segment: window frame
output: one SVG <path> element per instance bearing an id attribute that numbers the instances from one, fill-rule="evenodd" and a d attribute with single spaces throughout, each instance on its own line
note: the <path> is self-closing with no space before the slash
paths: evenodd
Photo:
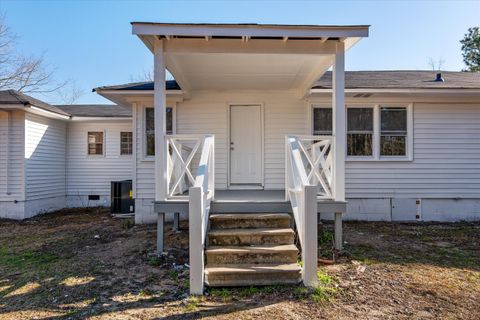
<path id="1" fill-rule="evenodd" d="M 345 153 L 346 157 L 345 160 L 350 162 L 361 161 L 413 161 L 414 157 L 413 144 L 413 103 L 346 103 L 346 109 L 351 108 L 373 108 L 373 123 L 372 152 L 372 156 L 347 156 L 347 129 L 347 119 L 345 125 Z M 380 155 L 381 131 L 381 107 L 402 107 L 407 109 L 407 124 L 406 147 L 406 156 L 384 156 Z M 310 120 L 310 131 L 313 136 L 314 134 L 314 108 L 332 108 L 331 104 L 325 103 L 315 103 L 311 105 L 311 109 L 309 114 Z M 347 116 L 347 109 L 345 115 Z"/>
<path id="2" fill-rule="evenodd" d="M 130 156 L 132 155 L 134 150 L 133 135 L 133 131 L 120 131 L 120 137 L 119 152 L 120 156 Z M 130 146 L 130 153 L 122 153 L 122 134 L 125 133 L 130 133 L 131 137 Z"/>
<path id="3" fill-rule="evenodd" d="M 86 153 L 87 157 L 105 157 L 106 155 L 106 131 L 104 130 L 87 130 L 86 133 L 87 137 L 86 149 Z M 89 138 L 90 133 L 102 133 L 102 154 L 90 154 L 89 149 L 90 151 L 90 147 Z"/>
<path id="4" fill-rule="evenodd" d="M 154 107 L 152 106 L 144 106 L 142 111 L 141 120 L 141 127 L 142 131 L 141 135 L 142 143 L 142 161 L 155 161 L 155 155 L 147 155 L 147 148 L 146 127 L 146 117 L 147 109 L 154 109 Z M 172 110 L 172 133 L 170 134 L 176 134 L 176 106 L 173 106 L 167 105 L 166 108 L 171 108 Z"/>

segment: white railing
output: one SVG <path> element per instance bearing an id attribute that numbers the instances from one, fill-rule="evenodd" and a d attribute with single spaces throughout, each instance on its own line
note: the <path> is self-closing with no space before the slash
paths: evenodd
<path id="1" fill-rule="evenodd" d="M 308 183 L 318 187 L 317 194 L 318 198 L 332 199 L 334 198 L 333 181 L 333 138 L 332 136 L 287 136 L 287 141 L 293 138 L 298 146 L 299 153 L 307 176 L 306 178 Z"/>
<path id="2" fill-rule="evenodd" d="M 302 251 L 302 277 L 303 283 L 307 286 L 314 286 L 318 284 L 317 273 L 318 244 L 317 239 L 317 198 L 319 194 L 323 197 L 332 197 L 332 162 L 331 137 L 324 137 L 286 136 L 286 200 L 290 201 Z"/>
<path id="3" fill-rule="evenodd" d="M 187 190 L 195 184 L 195 177 L 192 173 L 196 167 L 198 160 L 200 147 L 204 141 L 205 135 L 168 135 L 164 138 L 166 139 L 167 155 L 167 190 L 166 199 L 173 200 L 188 200 Z"/>
<path id="4" fill-rule="evenodd" d="M 204 284 L 204 252 L 210 207 L 211 202 L 214 198 L 215 185 L 214 184 L 214 135 L 204 136 L 197 170 L 197 174 L 193 184 L 189 189 L 189 240 L 190 274 L 190 294 L 203 294 Z"/>

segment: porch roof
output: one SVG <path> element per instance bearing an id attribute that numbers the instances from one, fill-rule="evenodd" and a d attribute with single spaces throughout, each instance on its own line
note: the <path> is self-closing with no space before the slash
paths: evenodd
<path id="1" fill-rule="evenodd" d="M 338 51 L 338 42 L 344 42 L 345 51 L 352 46 L 363 37 L 367 37 L 369 26 L 364 25 L 346 26 L 247 24 L 178 24 L 166 23 L 132 22 L 132 30 L 153 53 L 155 41 L 162 41 L 165 65 L 178 82 L 181 88 L 186 91 L 195 90 L 223 89 L 298 90 L 302 95 L 332 64 L 334 54 Z"/>

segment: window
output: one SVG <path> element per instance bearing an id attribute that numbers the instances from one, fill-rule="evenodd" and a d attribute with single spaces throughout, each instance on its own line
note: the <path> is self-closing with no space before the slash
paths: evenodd
<path id="1" fill-rule="evenodd" d="M 146 156 L 155 156 L 155 137 L 154 114 L 154 108 L 146 108 L 145 113 L 145 127 L 146 153 L 145 151 Z M 173 134 L 173 108 L 166 108 L 166 134 Z"/>
<path id="2" fill-rule="evenodd" d="M 102 132 L 88 132 L 88 154 L 91 155 L 103 155 L 103 137 L 104 133 Z"/>
<path id="3" fill-rule="evenodd" d="M 349 160 L 413 160 L 413 156 L 412 151 L 413 139 L 410 132 L 412 125 L 412 107 L 403 105 L 388 105 L 347 106 L 346 123 L 346 151 Z M 314 106 L 312 114 L 313 119 L 312 130 L 314 135 L 332 135 L 333 118 L 332 109 L 328 106 Z"/>
<path id="4" fill-rule="evenodd" d="M 331 135 L 332 133 L 332 108 L 319 108 L 315 107 L 313 111 L 313 119 L 314 135 Z"/>
<path id="5" fill-rule="evenodd" d="M 380 151 L 381 156 L 406 156 L 407 134 L 407 108 L 403 107 L 381 107 L 380 109 L 381 117 L 380 115 L 381 120 Z"/>
<path id="6" fill-rule="evenodd" d="M 121 132 L 120 135 L 120 154 L 123 155 L 131 155 L 132 153 L 132 145 L 133 147 L 132 140 L 132 132 Z"/>
<path id="7" fill-rule="evenodd" d="M 347 108 L 347 156 L 373 156 L 373 131 L 374 109 L 369 107 L 363 107 L 359 108 Z"/>

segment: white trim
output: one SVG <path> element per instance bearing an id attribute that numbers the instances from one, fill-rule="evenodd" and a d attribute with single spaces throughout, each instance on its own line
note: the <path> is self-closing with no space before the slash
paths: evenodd
<path id="1" fill-rule="evenodd" d="M 124 120 L 127 121 L 131 121 L 132 119 L 132 117 L 88 117 L 76 116 L 72 116 L 70 119 L 70 120 L 75 121 L 120 121 Z"/>
<path id="2" fill-rule="evenodd" d="M 132 33 L 138 35 L 156 35 L 179 36 L 199 36 L 203 37 L 222 36 L 230 36 L 235 37 L 248 36 L 253 37 L 257 36 L 266 37 L 281 37 L 283 42 L 283 37 L 368 37 L 369 26 L 365 25 L 340 26 L 302 25 L 266 25 L 254 24 L 250 25 L 228 24 L 174 24 L 160 23 L 138 22 L 132 22 Z"/>
<path id="3" fill-rule="evenodd" d="M 251 187 L 264 189 L 265 185 L 265 132 L 265 119 L 264 110 L 265 110 L 263 102 L 243 103 L 238 103 L 228 102 L 227 105 L 227 164 L 227 189 L 233 189 L 237 190 L 242 189 L 248 189 Z M 230 150 L 231 134 L 231 106 L 259 106 L 260 108 L 261 120 L 260 118 L 261 130 L 260 128 L 261 136 L 261 184 L 259 185 L 254 184 L 248 185 L 243 186 L 238 184 L 231 185 L 231 154 Z"/>
<path id="4" fill-rule="evenodd" d="M 60 114 L 55 112 L 49 111 L 39 107 L 33 106 L 35 105 L 30 105 L 28 109 L 27 107 L 26 110 L 32 113 L 44 116 L 46 117 L 59 119 L 68 120 L 72 117 L 69 116 Z"/>
<path id="5" fill-rule="evenodd" d="M 89 158 L 99 158 L 106 157 L 106 133 L 107 133 L 106 129 L 98 130 L 95 129 L 91 130 L 87 128 L 87 129 L 85 132 L 87 136 L 86 151 L 86 157 Z M 102 153 L 101 155 L 97 154 L 89 154 L 89 145 L 88 136 L 90 132 L 94 133 L 98 132 L 102 132 L 103 133 L 102 138 Z"/>
<path id="6" fill-rule="evenodd" d="M 413 88 L 409 89 L 393 88 L 377 88 L 379 89 L 371 88 L 359 88 L 353 89 L 345 89 L 345 93 L 431 93 L 429 94 L 436 93 L 451 93 L 449 94 L 456 93 L 460 94 L 471 93 L 476 93 L 480 94 L 480 89 L 471 88 L 465 88 L 461 89 L 455 88 L 447 89 L 449 88 L 432 88 L 428 89 L 422 88 L 417 89 Z M 319 93 L 331 93 L 333 89 L 310 89 L 310 94 Z"/>
<path id="7" fill-rule="evenodd" d="M 146 134 L 146 109 L 150 108 L 154 110 L 154 107 L 145 105 L 140 106 L 143 110 L 141 112 L 141 133 L 142 131 L 141 140 L 141 156 L 140 161 L 144 161 L 148 162 L 155 161 L 155 156 L 147 156 L 146 153 L 147 148 L 146 147 L 146 141 L 147 143 Z M 172 106 L 167 105 L 166 109 L 167 108 L 171 108 L 172 110 L 172 135 L 176 135 L 177 131 L 176 118 L 176 108 L 177 108 L 176 104 Z"/>
<path id="8" fill-rule="evenodd" d="M 152 95 L 154 94 L 154 90 L 115 90 L 109 89 L 105 90 L 99 89 L 95 91 L 95 92 L 101 95 L 105 94 L 109 94 L 130 95 L 145 95 L 147 94 Z M 180 95 L 186 93 L 182 90 L 166 90 L 166 94 L 169 95 Z"/>

